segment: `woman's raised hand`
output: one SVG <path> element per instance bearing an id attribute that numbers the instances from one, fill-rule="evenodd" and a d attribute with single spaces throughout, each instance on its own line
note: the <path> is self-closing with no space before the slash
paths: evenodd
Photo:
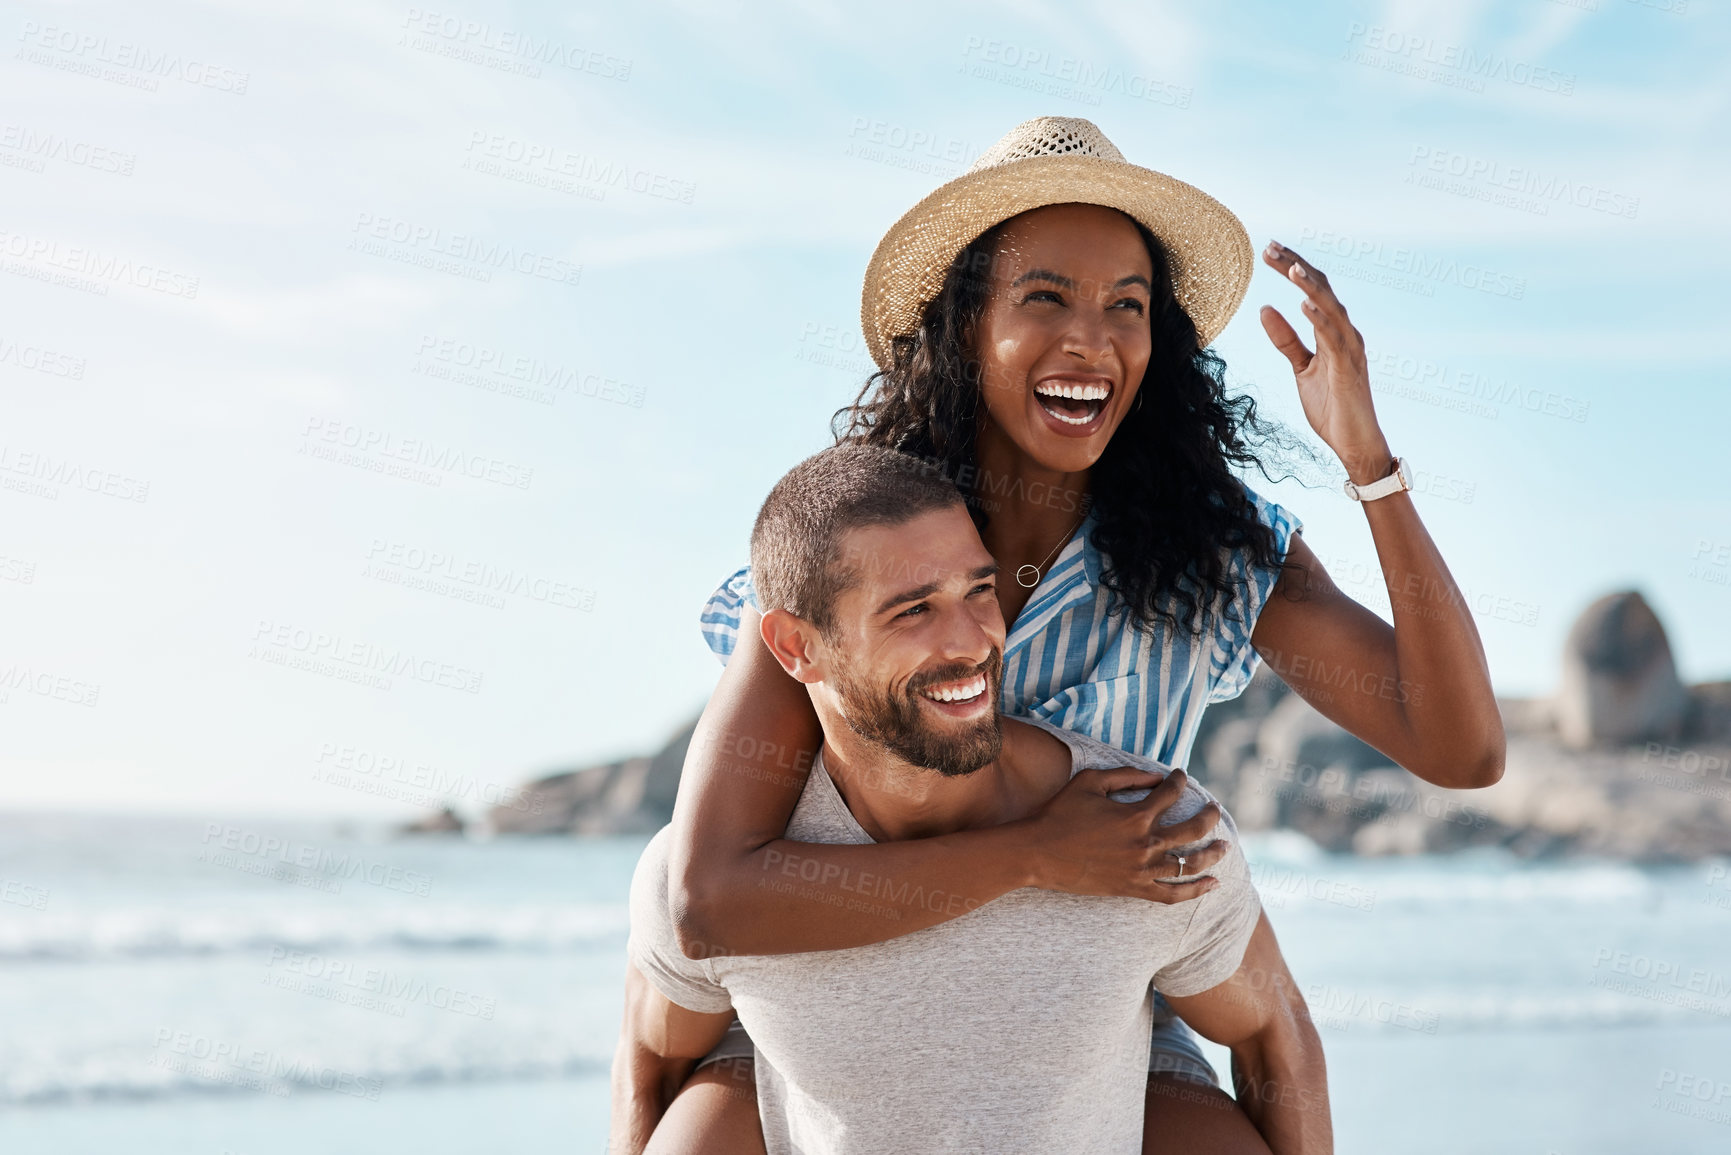
<path id="1" fill-rule="evenodd" d="M 1270 339 L 1292 364 L 1305 414 L 1315 433 L 1338 455 L 1353 482 L 1363 485 L 1386 475 L 1392 458 L 1374 411 L 1363 339 L 1324 274 L 1295 252 L 1272 241 L 1262 254 L 1264 261 L 1304 291 L 1301 310 L 1314 327 L 1316 350 L 1312 354 L 1279 310 L 1265 304 L 1259 316 Z"/>
<path id="2" fill-rule="evenodd" d="M 1179 769 L 1164 777 L 1128 767 L 1080 770 L 1036 815 L 1024 820 L 1036 887 L 1081 895 L 1137 897 L 1168 904 L 1194 899 L 1219 885 L 1216 879 L 1195 877 L 1214 867 L 1227 852 L 1230 844 L 1221 839 L 1185 853 L 1182 882 L 1171 881 L 1181 873 L 1174 851 L 1206 839 L 1220 821 L 1220 807 L 1211 801 L 1192 817 L 1168 826 L 1160 823 L 1161 816 L 1183 796 L 1187 776 Z M 1120 802 L 1109 797 L 1110 792 L 1151 788 L 1146 798 L 1135 802 Z"/>

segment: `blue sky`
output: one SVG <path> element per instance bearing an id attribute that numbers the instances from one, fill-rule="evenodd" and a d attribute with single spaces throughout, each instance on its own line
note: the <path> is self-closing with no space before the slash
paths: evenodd
<path id="1" fill-rule="evenodd" d="M 873 245 L 898 215 L 1019 121 L 1040 114 L 1093 118 L 1131 160 L 1199 185 L 1238 213 L 1257 244 L 1278 237 L 1328 269 L 1370 347 L 1379 412 L 1394 447 L 1424 474 L 1419 508 L 1474 603 L 1500 691 L 1548 693 L 1568 624 L 1598 594 L 1639 587 L 1661 613 L 1686 678 L 1731 678 L 1731 501 L 1725 493 L 1728 359 L 1723 339 L 1730 33 L 1722 9 L 1678 0 L 1273 4 L 382 4 L 280 0 L 271 4 L 18 4 L 0 77 L 0 307 L 0 805 L 255 809 L 407 815 L 440 793 L 468 807 L 536 772 L 648 748 L 701 705 L 718 672 L 695 627 L 704 596 L 739 563 L 756 502 L 786 467 L 827 442 L 827 417 L 855 393 L 867 367 L 858 332 L 859 279 Z M 1255 321 L 1262 302 L 1296 316 L 1296 291 L 1263 269 L 1216 348 L 1268 413 L 1303 427 L 1289 372 Z M 1309 542 L 1353 594 L 1381 606 L 1360 511 L 1328 487 L 1267 486 L 1301 515 Z M 368 659 L 408 654 L 413 671 L 365 685 Z"/>

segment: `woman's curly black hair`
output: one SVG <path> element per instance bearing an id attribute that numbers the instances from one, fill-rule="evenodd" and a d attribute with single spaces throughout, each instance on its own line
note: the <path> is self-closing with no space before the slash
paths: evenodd
<path id="1" fill-rule="evenodd" d="M 1134 222 L 1152 256 L 1154 293 L 1151 302 L 1152 354 L 1135 401 L 1090 474 L 1089 495 L 1098 520 L 1093 539 L 1103 558 L 1102 580 L 1145 630 L 1163 620 L 1185 631 L 1198 631 L 1216 597 L 1227 614 L 1235 611 L 1244 592 L 1230 565 L 1232 551 L 1244 550 L 1255 569 L 1282 569 L 1275 533 L 1261 520 L 1232 466 L 1253 467 L 1270 476 L 1252 443 L 1294 447 L 1277 424 L 1259 419 L 1253 398 L 1226 392 L 1224 360 L 1200 346 L 1195 324 L 1174 295 L 1166 247 L 1140 222 Z M 837 411 L 831 425 L 837 441 L 885 445 L 925 460 L 961 484 L 977 524 L 985 525 L 992 505 L 967 480 L 976 477 L 975 444 L 980 411 L 980 364 L 969 340 L 990 294 L 990 271 L 1004 223 L 975 238 L 955 259 L 915 333 L 893 339 L 891 368 L 872 373 L 853 405 Z"/>

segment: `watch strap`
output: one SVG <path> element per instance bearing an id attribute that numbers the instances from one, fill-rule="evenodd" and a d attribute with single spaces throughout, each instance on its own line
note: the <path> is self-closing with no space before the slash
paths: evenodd
<path id="1" fill-rule="evenodd" d="M 1403 459 L 1397 456 L 1393 461 L 1393 468 L 1387 476 L 1365 485 L 1357 485 L 1349 480 L 1343 484 L 1347 497 L 1359 502 L 1375 500 L 1399 492 L 1411 490 L 1411 483 Z"/>

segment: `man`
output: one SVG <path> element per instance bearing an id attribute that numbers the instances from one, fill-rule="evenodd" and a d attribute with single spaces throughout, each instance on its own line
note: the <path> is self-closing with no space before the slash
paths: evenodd
<path id="1" fill-rule="evenodd" d="M 738 1015 L 756 1047 L 757 1099 L 768 1152 L 1140 1152 L 1154 984 L 1199 1033 L 1231 1048 L 1239 1102 L 1275 1153 L 1328 1151 L 1331 1139 L 1321 1047 L 1259 907 L 1230 819 L 1180 773 L 1171 773 L 1155 790 L 1125 791 L 1126 802 L 1165 806 L 1160 824 L 1194 828 L 1177 855 L 1195 855 L 1217 835 L 1231 840 L 1202 897 L 1175 905 L 1023 888 L 938 925 L 860 948 L 786 955 L 686 958 L 668 904 L 667 831 L 647 846 L 632 885 L 627 1016 L 615 1072 L 614 1151 L 642 1151 L 670 1096 Z M 864 843 L 917 838 L 1015 821 L 1034 813 L 1082 769 L 1159 766 L 1084 737 L 996 713 L 1004 627 L 995 590 L 996 567 L 953 486 L 888 450 L 846 445 L 804 461 L 777 484 L 759 513 L 750 548 L 766 645 L 810 694 L 825 740 L 786 833 L 795 841 Z M 897 881 L 868 874 L 829 878 L 788 855 L 761 882 L 881 918 L 894 911 L 871 902 Z"/>

